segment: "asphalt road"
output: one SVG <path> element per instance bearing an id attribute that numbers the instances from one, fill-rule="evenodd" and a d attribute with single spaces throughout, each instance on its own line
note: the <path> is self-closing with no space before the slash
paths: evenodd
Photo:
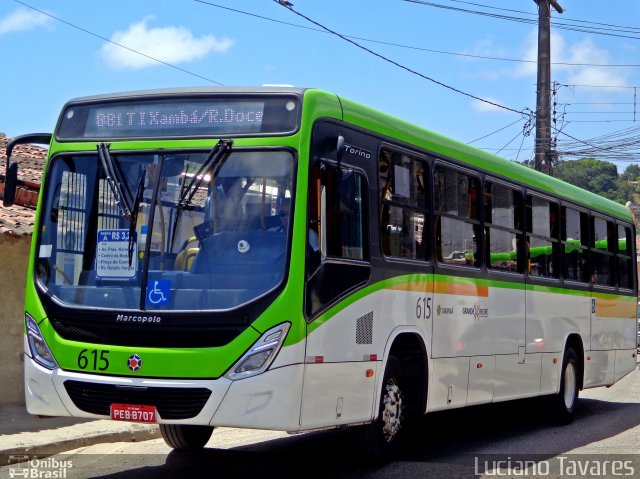
<path id="1" fill-rule="evenodd" d="M 354 454 L 349 431 L 326 431 L 290 436 L 285 433 L 221 428 L 216 430 L 206 449 L 197 453 L 172 452 L 161 439 L 136 443 L 102 444 L 53 456 L 58 463 L 45 464 L 41 468 L 64 470 L 65 478 L 97 477 L 122 479 L 137 478 L 266 478 L 425 478 L 530 477 L 640 477 L 640 372 L 636 370 L 611 388 L 600 388 L 582 392 L 576 420 L 566 427 L 549 424 L 541 400 L 526 400 L 436 413 L 426 416 L 405 430 L 404 449 L 395 462 L 383 467 L 367 466 Z M 520 467 L 528 467 L 526 474 L 520 474 Z"/>

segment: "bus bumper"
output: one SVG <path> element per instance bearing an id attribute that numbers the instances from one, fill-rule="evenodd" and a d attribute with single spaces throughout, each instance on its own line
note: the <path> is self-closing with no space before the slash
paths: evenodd
<path id="1" fill-rule="evenodd" d="M 32 414 L 51 416 L 68 416 L 104 419 L 110 416 L 90 413 L 77 407 L 64 384 L 67 381 L 75 381 L 91 385 L 104 385 L 130 389 L 141 388 L 160 388 L 171 388 L 176 389 L 204 388 L 210 390 L 211 394 L 199 413 L 187 419 L 164 419 L 157 413 L 157 423 L 166 423 L 223 426 L 294 431 L 299 429 L 300 400 L 303 371 L 303 365 L 292 365 L 269 370 L 257 376 L 235 381 L 224 378 L 212 380 L 135 378 L 123 378 L 72 372 L 60 369 L 50 370 L 43 368 L 25 354 L 25 401 L 28 412 Z"/>

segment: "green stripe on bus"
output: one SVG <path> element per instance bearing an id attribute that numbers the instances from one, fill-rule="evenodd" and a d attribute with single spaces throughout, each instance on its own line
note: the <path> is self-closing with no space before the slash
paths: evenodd
<path id="1" fill-rule="evenodd" d="M 632 295 L 625 295 L 615 292 L 610 293 L 594 292 L 587 290 L 570 289 L 559 286 L 550 286 L 534 284 L 527 284 L 516 282 L 453 276 L 437 274 L 413 274 L 395 277 L 372 284 L 354 293 L 318 316 L 308 327 L 308 333 L 312 332 L 337 314 L 358 301 L 377 292 L 397 286 L 413 282 L 425 282 L 429 281 L 462 285 L 482 286 L 492 288 L 506 289 L 573 296 L 591 297 L 603 299 L 613 299 L 632 302 L 636 302 L 636 297 Z"/>

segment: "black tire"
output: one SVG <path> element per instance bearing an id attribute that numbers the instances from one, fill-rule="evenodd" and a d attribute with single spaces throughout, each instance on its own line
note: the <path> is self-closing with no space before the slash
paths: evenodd
<path id="1" fill-rule="evenodd" d="M 210 426 L 175 424 L 160 424 L 160 432 L 166 444 L 176 450 L 191 450 L 202 449 L 208 442 L 212 434 L 214 428 Z"/>
<path id="2" fill-rule="evenodd" d="M 404 423 L 406 406 L 402 387 L 400 362 L 395 356 L 389 356 L 383 379 L 380 397 L 378 417 L 374 422 L 357 428 L 356 434 L 360 453 L 367 461 L 376 464 L 384 464 L 390 461 L 397 451 L 400 433 Z"/>
<path id="3" fill-rule="evenodd" d="M 550 397 L 550 405 L 553 421 L 558 424 L 568 424 L 573 421 L 578 400 L 579 388 L 579 373 L 581 369 L 577 354 L 573 348 L 567 347 L 564 354 L 560 382 L 560 388 L 558 393 Z"/>

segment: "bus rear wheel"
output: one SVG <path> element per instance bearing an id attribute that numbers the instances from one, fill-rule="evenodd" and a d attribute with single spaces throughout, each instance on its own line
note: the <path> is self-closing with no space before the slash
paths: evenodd
<path id="1" fill-rule="evenodd" d="M 194 450 L 203 448 L 209 440 L 212 434 L 214 428 L 210 426 L 175 424 L 160 424 L 160 432 L 166 444 L 172 448 L 178 450 Z"/>
<path id="2" fill-rule="evenodd" d="M 400 377 L 401 371 L 399 359 L 391 355 L 388 360 L 384 375 L 377 419 L 373 423 L 358 427 L 357 433 L 359 449 L 365 459 L 382 464 L 391 460 L 397 448 L 399 433 L 404 423 L 406 405 Z"/>
<path id="3" fill-rule="evenodd" d="M 559 392 L 550 398 L 550 403 L 553 420 L 559 424 L 568 424 L 573 420 L 578 399 L 579 389 L 579 380 L 578 375 L 580 370 L 579 366 L 578 357 L 575 351 L 572 347 L 567 347 L 564 354 L 560 382 L 560 387 Z"/>

